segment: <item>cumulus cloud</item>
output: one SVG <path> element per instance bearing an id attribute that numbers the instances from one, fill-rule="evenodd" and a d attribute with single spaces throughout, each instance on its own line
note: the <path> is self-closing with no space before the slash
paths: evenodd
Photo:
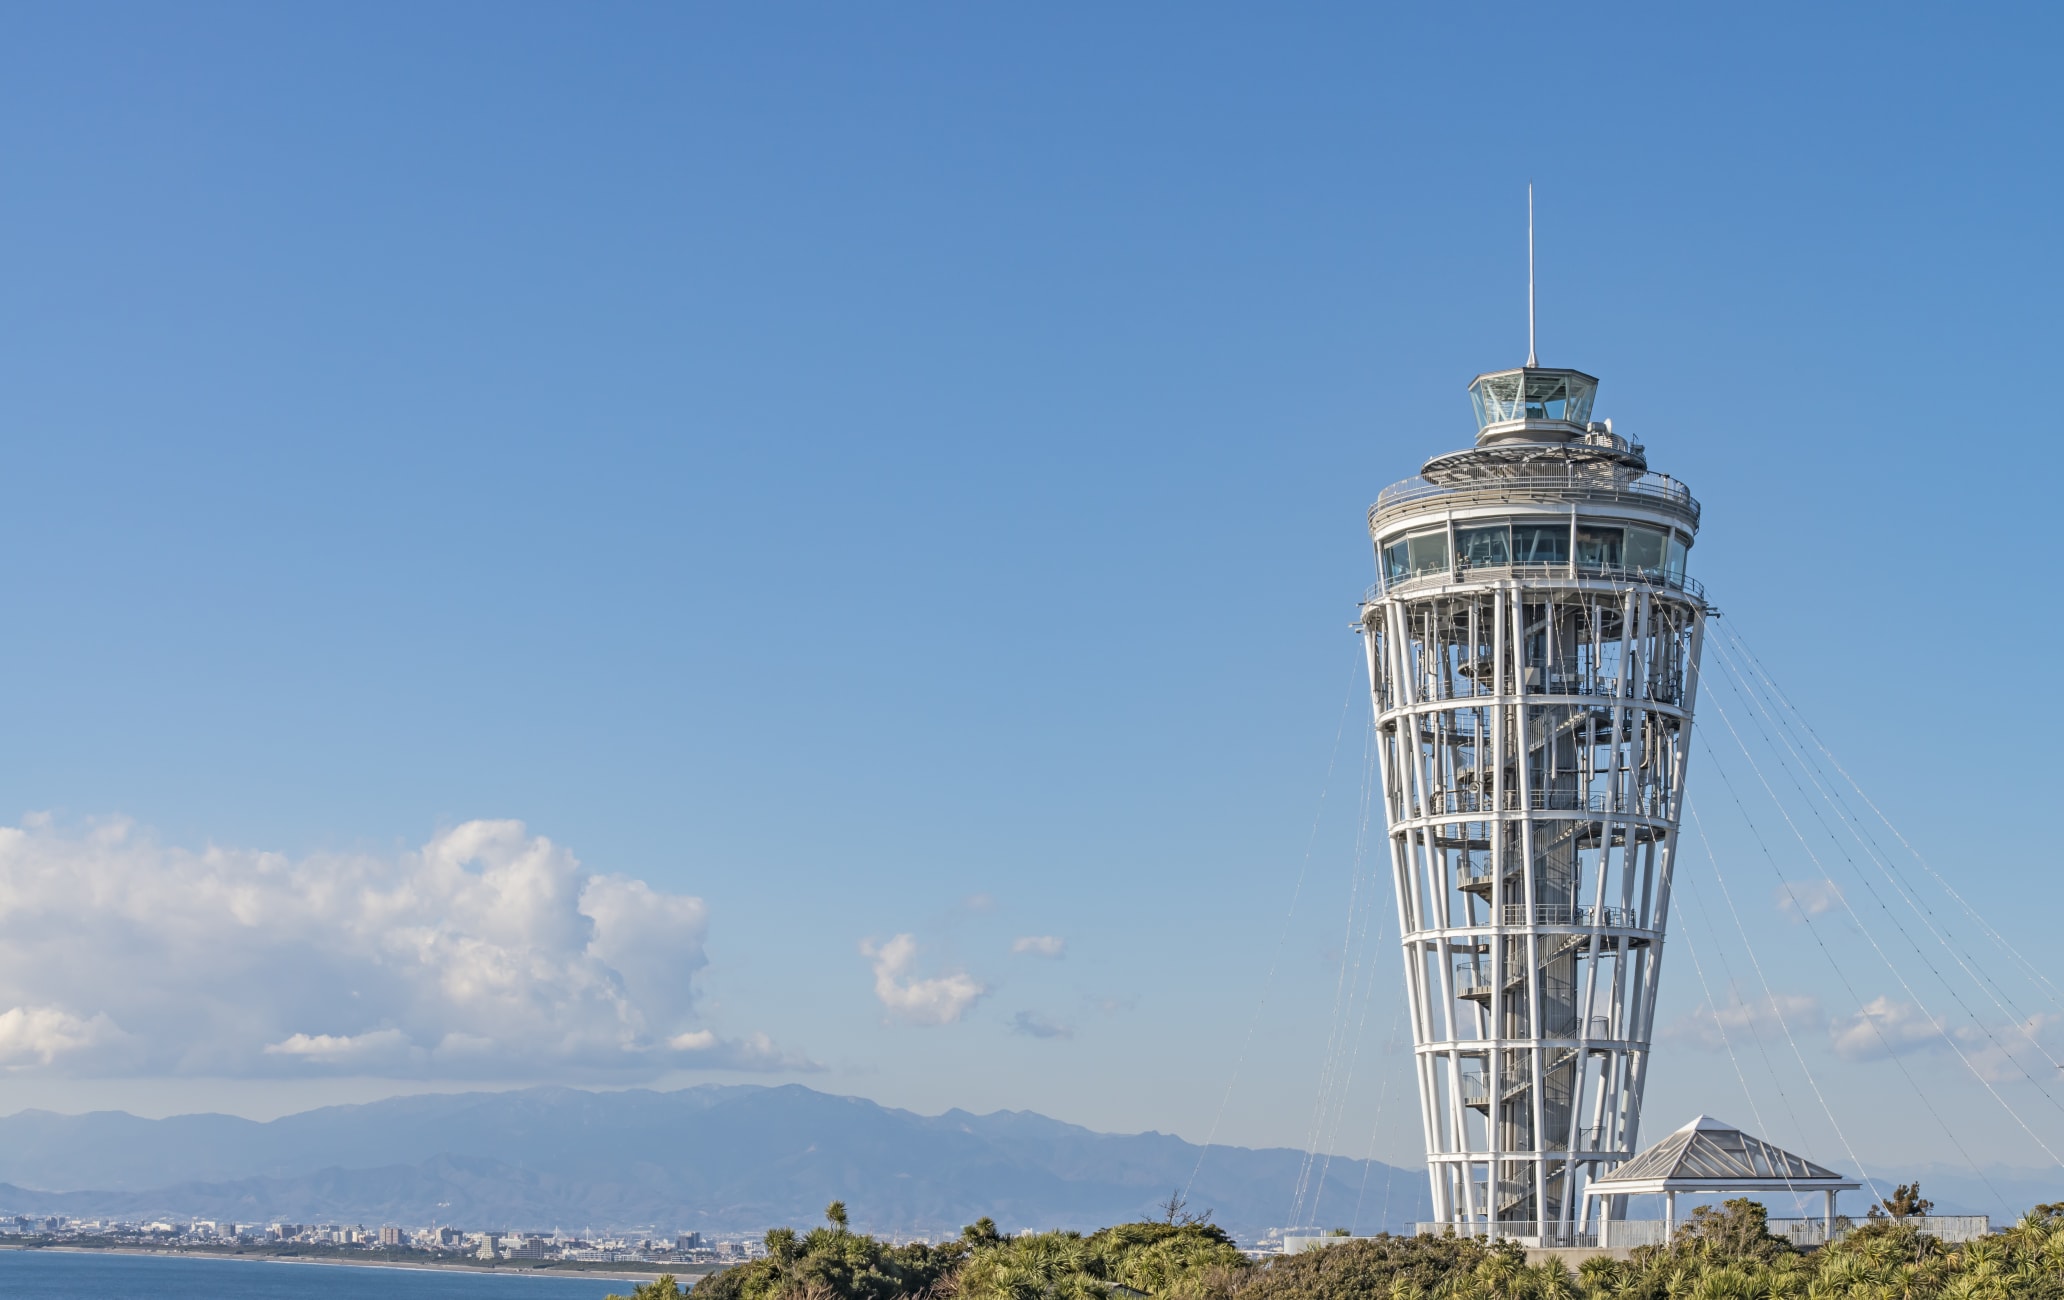
<path id="1" fill-rule="evenodd" d="M 1844 905 L 1844 896 L 1839 886 L 1831 880 L 1812 881 L 1789 881 L 1775 889 L 1775 900 L 1778 911 L 1789 919 L 1799 921 L 1822 915 Z"/>
<path id="2" fill-rule="evenodd" d="M 989 990 L 966 973 L 957 972 L 931 978 L 918 978 L 911 973 L 918 947 L 911 934 L 899 934 L 881 945 L 863 941 L 859 952 L 873 963 L 875 995 L 892 1014 L 916 1024 L 939 1025 L 954 1023 Z"/>
<path id="3" fill-rule="evenodd" d="M 1971 1027 L 1958 1031 L 1959 1040 L 1966 1045 L 1965 1054 L 1979 1074 L 1990 1082 L 2010 1082 L 2026 1079 L 2046 1080 L 2055 1077 L 2056 1059 L 2064 1050 L 2058 1031 L 2064 1024 L 2064 1019 L 2050 1013 L 2038 1013 L 2021 1022 L 1998 1026 L 1989 1035 Z"/>
<path id="4" fill-rule="evenodd" d="M 1806 995 L 1776 994 L 1750 1002 L 1735 1000 L 1717 1007 L 1705 1003 L 1666 1026 L 1661 1034 L 1665 1039 L 1719 1051 L 1731 1046 L 1738 1050 L 1766 1025 L 1781 1033 L 1786 1025 L 1795 1032 L 1802 1027 L 1817 1028 L 1826 1022 L 1825 1014 L 1818 1000 Z"/>
<path id="5" fill-rule="evenodd" d="M 1829 1027 L 1834 1049 L 1847 1060 L 1868 1061 L 1916 1052 L 1956 1052 L 1985 1081 L 2000 1083 L 2034 1080 L 2046 1082 L 2055 1076 L 2055 1057 L 2064 1051 L 2059 1035 L 2064 1019 L 2042 1012 L 2020 1022 L 1954 1023 L 1933 1017 L 1913 1002 L 1880 995 L 1852 1016 L 1839 1019 Z"/>
<path id="6" fill-rule="evenodd" d="M 297 1075 L 330 1073 L 477 1078 L 644 1078 L 678 1066 L 778 1068 L 802 1065 L 762 1037 L 724 1039 L 696 1023 L 694 977 L 704 964 L 705 904 L 623 877 L 591 873 L 565 848 L 513 821 L 471 821 L 438 835 L 414 853 L 287 856 L 259 851 L 168 848 L 119 819 L 72 833 L 39 816 L 0 831 L 0 1070 L 46 1069 L 88 1075 Z"/>
<path id="7" fill-rule="evenodd" d="M 1065 939 L 1055 936 L 1023 936 L 1014 940 L 1011 950 L 1014 954 L 1032 955 L 1047 958 L 1058 958 L 1063 955 L 1065 947 Z"/>
<path id="8" fill-rule="evenodd" d="M 412 1046 L 406 1034 L 393 1028 L 356 1035 L 338 1035 L 297 1033 L 280 1042 L 266 1045 L 263 1050 L 266 1054 L 290 1056 L 326 1062 L 348 1062 L 359 1065 L 386 1065 L 405 1060 Z"/>
<path id="9" fill-rule="evenodd" d="M 48 1066 L 60 1059 L 125 1037 L 103 1012 L 87 1021 L 53 1006 L 26 1007 L 16 1006 L 0 1013 L 0 1068 L 15 1069 L 31 1066 Z"/>
<path id="10" fill-rule="evenodd" d="M 1011 1033 L 1043 1039 L 1070 1039 L 1075 1035 L 1071 1026 L 1056 1022 L 1031 1011 L 1019 1011 L 1010 1022 Z"/>
<path id="11" fill-rule="evenodd" d="M 1831 1026 L 1833 1045 L 1838 1054 L 1850 1060 L 1872 1060 L 1900 1054 L 1912 1049 L 1941 1044 L 1946 1031 L 1942 1024 L 1928 1016 L 1915 1004 L 1880 996 L 1864 1006 L 1855 1015 L 1841 1019 Z"/>

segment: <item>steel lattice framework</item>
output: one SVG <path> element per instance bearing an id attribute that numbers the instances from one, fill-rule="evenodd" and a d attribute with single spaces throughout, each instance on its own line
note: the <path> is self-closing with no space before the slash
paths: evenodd
<path id="1" fill-rule="evenodd" d="M 1597 381 L 1581 372 L 1530 367 L 1481 376 L 1470 385 L 1479 423 L 1477 446 L 1429 460 L 1418 478 L 1385 490 L 1368 516 L 1381 574 L 1362 608 L 1435 1217 L 1459 1231 L 1557 1241 L 1582 1229 L 1585 1184 L 1635 1152 L 1687 764 L 1698 659 L 1708 605 L 1684 571 L 1700 508 L 1680 482 L 1648 471 L 1643 449 L 1588 418 Z"/>

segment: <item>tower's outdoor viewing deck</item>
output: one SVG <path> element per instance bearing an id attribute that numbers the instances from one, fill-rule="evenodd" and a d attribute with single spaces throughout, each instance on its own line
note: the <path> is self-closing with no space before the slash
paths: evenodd
<path id="1" fill-rule="evenodd" d="M 1522 473 L 1506 477 L 1439 483 L 1418 475 L 1382 489 L 1368 514 L 1371 530 L 1379 529 L 1400 511 L 1422 508 L 1427 498 L 1438 497 L 1451 508 L 1512 503 L 1539 503 L 1598 502 L 1670 509 L 1694 532 L 1698 526 L 1701 506 L 1684 484 L 1663 474 L 1647 474 L 1625 479 L 1589 479 L 1570 474 Z"/>

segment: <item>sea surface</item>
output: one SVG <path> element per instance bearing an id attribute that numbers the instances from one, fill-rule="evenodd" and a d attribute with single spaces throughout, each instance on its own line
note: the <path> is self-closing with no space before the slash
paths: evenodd
<path id="1" fill-rule="evenodd" d="M 0 1297 L 12 1300 L 106 1300 L 110 1297 L 147 1297 L 151 1300 L 450 1300 L 600 1300 L 613 1292 L 628 1295 L 635 1282 L 564 1276 L 478 1273 L 455 1270 L 409 1269 L 245 1259 L 113 1254 L 41 1250 L 0 1250 Z"/>

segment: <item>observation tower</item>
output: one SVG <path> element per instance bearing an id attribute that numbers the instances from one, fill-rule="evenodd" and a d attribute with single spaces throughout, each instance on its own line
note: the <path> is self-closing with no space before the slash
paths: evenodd
<path id="1" fill-rule="evenodd" d="M 1701 509 L 1682 482 L 1648 471 L 1644 448 L 1591 419 L 1598 380 L 1580 371 L 1529 365 L 1479 376 L 1469 385 L 1477 423 L 1475 446 L 1428 459 L 1419 476 L 1385 489 L 1367 515 L 1380 575 L 1361 607 L 1378 741 L 1434 1216 L 1460 1234 L 1519 1237 L 1550 1245 L 1586 1233 L 1584 1187 L 1635 1153 L 1680 818 L 1706 604 L 1700 586 L 1685 575 Z"/>

